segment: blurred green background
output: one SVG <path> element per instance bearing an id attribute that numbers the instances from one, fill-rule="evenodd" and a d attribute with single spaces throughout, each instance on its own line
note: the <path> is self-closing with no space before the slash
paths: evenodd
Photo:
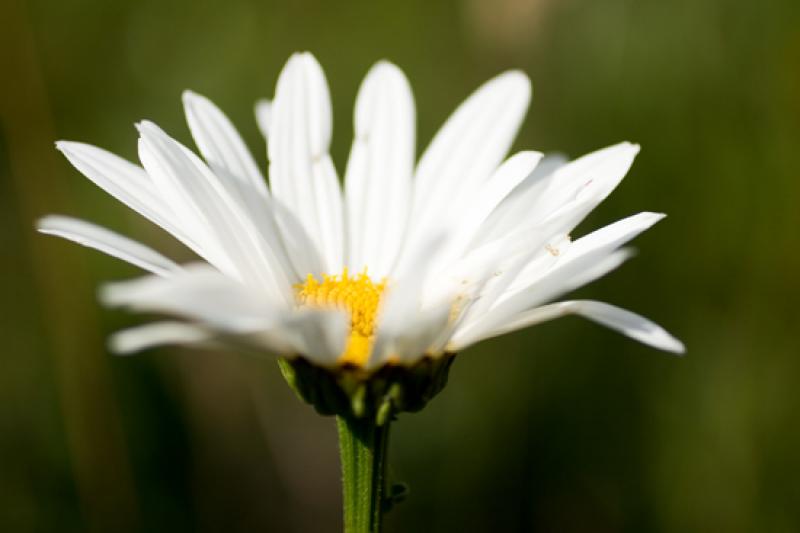
<path id="1" fill-rule="evenodd" d="M 372 62 L 386 57 L 403 67 L 415 88 L 421 149 L 453 108 L 478 84 L 506 68 L 522 68 L 534 81 L 533 105 L 515 146 L 577 155 L 626 139 L 642 143 L 643 150 L 623 185 L 582 226 L 582 232 L 641 210 L 665 211 L 670 217 L 635 242 L 642 254 L 617 272 L 578 293 L 626 306 L 658 321 L 687 343 L 687 358 L 667 356 L 579 319 L 565 319 L 477 346 L 458 357 L 447 389 L 423 413 L 402 416 L 392 432 L 391 472 L 411 485 L 411 497 L 387 517 L 387 531 L 696 532 L 800 532 L 800 312 L 800 163 L 800 3 L 795 0 L 585 0 L 407 0 L 402 2 L 108 1 L 0 0 L 0 295 L 0 530 L 11 532 L 337 531 L 340 527 L 338 460 L 333 419 L 319 418 L 284 386 L 273 361 L 219 353 L 160 350 L 125 359 L 108 355 L 104 340 L 109 332 L 143 319 L 100 309 L 94 296 L 97 283 L 137 275 L 133 267 L 65 242 L 34 234 L 34 218 L 51 211 L 84 217 L 141 239 L 176 258 L 188 257 L 181 247 L 88 182 L 52 149 L 55 139 L 82 140 L 135 159 L 134 121 L 151 118 L 180 140 L 190 142 L 178 98 L 185 87 L 209 96 L 229 114 L 263 162 L 264 147 L 251 113 L 255 99 L 271 96 L 279 70 L 292 51 L 310 49 L 326 69 L 335 105 L 334 158 L 342 171 L 352 135 L 351 113 L 357 87 Z"/>

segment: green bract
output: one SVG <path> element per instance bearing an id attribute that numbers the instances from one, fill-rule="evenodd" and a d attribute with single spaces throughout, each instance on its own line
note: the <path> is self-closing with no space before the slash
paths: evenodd
<path id="1" fill-rule="evenodd" d="M 371 419 L 378 425 L 384 425 L 393 416 L 403 412 L 415 412 L 420 410 L 443 389 L 447 382 L 450 367 L 456 355 L 448 353 L 437 357 L 424 357 L 410 366 L 388 364 L 370 373 L 357 366 L 344 366 L 333 369 L 317 366 L 302 357 L 280 358 L 279 364 L 286 381 L 302 400 L 310 404 L 322 415 L 334 415 L 346 418 Z"/>

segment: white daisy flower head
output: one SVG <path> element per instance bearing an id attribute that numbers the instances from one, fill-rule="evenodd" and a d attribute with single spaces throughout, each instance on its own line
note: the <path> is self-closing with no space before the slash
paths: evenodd
<path id="1" fill-rule="evenodd" d="M 86 221 L 51 215 L 39 220 L 38 229 L 92 247 L 149 271 L 147 277 L 105 285 L 100 296 L 107 305 L 167 315 L 173 318 L 119 332 L 110 339 L 113 350 L 126 354 L 162 344 L 222 344 L 277 354 L 290 384 L 323 412 L 376 413 L 380 408 L 368 399 L 391 397 L 391 411 L 415 410 L 442 387 L 452 355 L 479 341 L 568 314 L 580 315 L 657 348 L 682 354 L 684 345 L 660 327 L 635 313 L 593 300 L 552 301 L 616 269 L 632 254 L 623 245 L 665 216 L 644 211 L 573 240 L 569 234 L 623 179 L 640 148 L 625 141 L 571 161 L 526 150 L 504 160 L 529 105 L 530 80 L 520 71 L 505 72 L 479 87 L 448 119 L 415 164 L 415 106 L 408 80 L 396 66 L 381 61 L 368 72 L 356 98 L 354 139 L 342 186 L 329 153 L 332 128 L 331 101 L 323 70 L 310 53 L 293 54 L 279 76 L 273 101 L 256 105 L 256 118 L 268 145 L 269 184 L 229 119 L 206 98 L 188 91 L 183 96 L 186 118 L 201 157 L 147 120 L 138 124 L 140 166 L 88 144 L 63 141 L 56 145 L 81 173 L 119 200 L 174 236 L 200 258 L 194 263 L 182 266 L 144 245 Z M 326 379 L 345 407 L 322 402 L 315 387 Z"/>

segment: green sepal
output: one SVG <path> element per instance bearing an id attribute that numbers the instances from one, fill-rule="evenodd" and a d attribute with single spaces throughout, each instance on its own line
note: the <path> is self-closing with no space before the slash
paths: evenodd
<path id="1" fill-rule="evenodd" d="M 358 419 L 370 418 L 380 427 L 402 412 L 415 412 L 421 409 L 445 387 L 455 354 L 448 354 L 437 357 L 425 357 L 413 365 L 408 366 L 389 364 L 368 373 L 362 368 L 350 365 L 333 368 L 327 368 L 315 365 L 303 357 L 286 357 L 278 360 L 281 371 L 288 384 L 302 400 L 312 405 L 319 414 L 327 416 L 333 415 Z"/>

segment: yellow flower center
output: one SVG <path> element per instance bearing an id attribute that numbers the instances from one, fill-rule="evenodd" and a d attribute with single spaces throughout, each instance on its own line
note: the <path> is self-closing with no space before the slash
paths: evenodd
<path id="1" fill-rule="evenodd" d="M 348 363 L 361 366 L 367 363 L 371 350 L 374 334 L 376 317 L 381 298 L 386 286 L 386 280 L 376 283 L 364 272 L 355 276 L 350 276 L 346 268 L 341 275 L 324 275 L 321 283 L 312 274 L 308 275 L 305 282 L 295 286 L 298 303 L 302 306 L 319 309 L 339 309 L 347 312 L 350 318 L 350 332 L 345 349 L 339 360 L 343 364 Z"/>

